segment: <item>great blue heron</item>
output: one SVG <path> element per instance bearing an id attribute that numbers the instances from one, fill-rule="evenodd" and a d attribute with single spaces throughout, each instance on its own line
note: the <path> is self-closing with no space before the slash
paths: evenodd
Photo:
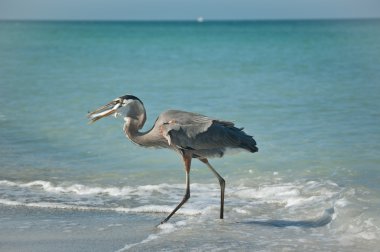
<path id="1" fill-rule="evenodd" d="M 88 118 L 93 122 L 105 117 L 113 114 L 122 117 L 125 121 L 123 129 L 125 134 L 130 140 L 139 145 L 145 147 L 149 147 L 168 148 L 176 151 L 182 156 L 184 163 L 186 175 L 186 189 L 184 197 L 178 205 L 160 224 L 167 222 L 175 213 L 190 197 L 190 180 L 189 175 L 192 158 L 196 158 L 207 165 L 207 166 L 219 180 L 221 191 L 220 219 L 223 219 L 224 207 L 224 201 L 225 181 L 210 164 L 207 158 L 216 157 L 222 157 L 225 153 L 227 149 L 242 149 L 253 153 L 258 151 L 255 140 L 244 132 L 242 128 L 236 128 L 232 122 L 214 119 L 200 114 L 176 110 L 169 110 L 161 114 L 156 120 L 152 128 L 146 132 L 139 132 L 146 120 L 146 111 L 142 101 L 134 95 L 126 95 L 117 98 L 105 105 L 88 114 Z"/>

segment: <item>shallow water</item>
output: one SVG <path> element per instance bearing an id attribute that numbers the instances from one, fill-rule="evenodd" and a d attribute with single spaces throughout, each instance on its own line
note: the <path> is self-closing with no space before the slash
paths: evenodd
<path id="1" fill-rule="evenodd" d="M 70 230 L 83 239 L 96 238 L 99 227 L 108 239 L 119 237 L 110 250 L 243 250 L 254 249 L 258 251 L 309 250 L 347 251 L 374 250 L 380 244 L 380 223 L 377 218 L 380 205 L 380 152 L 380 112 L 380 24 L 378 20 L 362 21 L 308 21 L 185 23 L 181 22 L 0 22 L 0 180 L 0 205 L 4 209 L 1 224 L 5 234 L 15 232 L 11 225 L 19 225 L 25 240 L 31 232 L 38 238 L 48 235 L 39 228 L 43 223 L 53 237 L 66 237 L 62 245 L 72 240 L 64 228 L 57 228 L 43 217 L 77 222 Z M 255 154 L 242 153 L 210 161 L 227 181 L 224 221 L 219 220 L 219 187 L 215 178 L 201 162 L 193 162 L 191 173 L 191 198 L 168 224 L 154 228 L 175 206 L 182 198 L 185 180 L 181 160 L 176 154 L 166 150 L 143 149 L 130 143 L 123 135 L 120 120 L 106 119 L 87 126 L 86 115 L 88 111 L 126 93 L 134 94 L 144 102 L 148 116 L 146 129 L 150 128 L 159 113 L 170 108 L 188 110 L 231 121 L 254 136 L 258 143 L 259 152 Z M 15 248 L 7 235 L 0 244 L 11 244 L 6 248 Z M 86 226 L 91 235 L 84 236 L 79 226 Z M 94 249 L 89 245 L 76 248 L 82 251 Z M 25 221 L 25 211 L 32 213 Z M 103 221 L 98 216 L 110 216 Z M 122 229 L 126 238 L 119 234 Z"/>

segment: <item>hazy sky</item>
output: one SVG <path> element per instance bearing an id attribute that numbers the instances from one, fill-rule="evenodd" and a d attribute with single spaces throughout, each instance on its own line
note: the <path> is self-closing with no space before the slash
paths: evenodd
<path id="1" fill-rule="evenodd" d="M 199 16 L 203 16 L 205 20 L 218 19 L 284 19 L 325 18 L 355 18 L 380 17 L 380 0 L 0 0 L 0 19 L 36 19 L 83 20 L 181 20 L 186 19 L 193 20 Z"/>

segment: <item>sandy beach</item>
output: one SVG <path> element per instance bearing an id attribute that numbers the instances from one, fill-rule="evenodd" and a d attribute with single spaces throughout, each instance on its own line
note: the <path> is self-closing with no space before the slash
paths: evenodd
<path id="1" fill-rule="evenodd" d="M 153 224 L 159 220 L 146 216 L 140 216 L 137 218 L 133 215 L 129 215 L 112 212 L 103 212 L 99 211 L 95 212 L 53 209 L 37 209 L 21 207 L 6 207 L 0 206 L 0 220 L 1 224 L 0 235 L 0 250 L 10 252 L 33 251 L 38 252 L 59 251 L 116 251 L 123 248 L 127 244 L 138 243 L 146 238 L 144 235 L 153 231 L 155 227 Z"/>

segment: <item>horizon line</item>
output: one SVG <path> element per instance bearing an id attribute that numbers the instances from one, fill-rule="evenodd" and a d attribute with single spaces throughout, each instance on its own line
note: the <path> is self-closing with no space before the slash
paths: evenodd
<path id="1" fill-rule="evenodd" d="M 208 19 L 204 18 L 202 22 L 197 21 L 197 18 L 191 19 L 50 19 L 46 18 L 39 19 L 33 18 L 29 19 L 27 18 L 23 19 L 13 18 L 0 18 L 0 22 L 6 21 L 13 22 L 197 22 L 201 23 L 210 22 L 244 22 L 267 21 L 336 21 L 373 20 L 380 20 L 380 17 L 322 17 L 318 18 L 269 18 L 247 19 L 243 18 L 231 19 L 228 18 L 224 19 Z"/>

